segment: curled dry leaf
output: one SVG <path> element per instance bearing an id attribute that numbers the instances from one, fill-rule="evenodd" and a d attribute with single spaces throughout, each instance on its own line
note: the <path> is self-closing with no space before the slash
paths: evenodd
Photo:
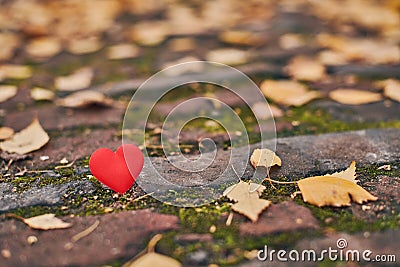
<path id="1" fill-rule="evenodd" d="M 369 200 L 373 201 L 377 200 L 377 198 L 361 187 L 353 182 L 349 181 L 349 180 L 332 176 L 317 176 L 300 180 L 297 183 L 302 194 L 304 201 L 319 207 L 324 206 L 332 206 L 337 207 L 350 205 L 352 200 L 355 202 L 360 204 Z"/>
<path id="2" fill-rule="evenodd" d="M 4 78 L 4 79 L 8 78 L 13 79 L 24 79 L 28 78 L 32 76 L 32 71 L 30 67 L 25 65 L 6 64 L 0 66 L 0 76 Z"/>
<path id="3" fill-rule="evenodd" d="M 107 99 L 104 94 L 101 93 L 96 91 L 86 90 L 88 91 L 77 92 L 70 95 L 64 98 L 56 100 L 56 104 L 60 106 L 72 108 L 80 108 L 85 107 L 96 104 L 97 105 L 101 105 L 105 106 L 110 105 L 114 102 L 110 99 Z"/>
<path id="4" fill-rule="evenodd" d="M 54 92 L 53 92 L 50 90 L 38 87 L 34 87 L 36 88 L 31 89 L 30 94 L 31 98 L 37 101 L 47 100 L 51 100 L 54 99 L 55 95 Z"/>
<path id="5" fill-rule="evenodd" d="M 76 70 L 73 74 L 66 76 L 57 77 L 55 80 L 55 86 L 58 90 L 63 91 L 74 91 L 83 89 L 89 86 L 91 83 L 94 73 L 92 69 L 88 67 L 87 67 Z"/>
<path id="6" fill-rule="evenodd" d="M 12 128 L 6 127 L 0 127 L 0 140 L 5 140 L 11 138 L 14 134 L 14 130 Z"/>
<path id="7" fill-rule="evenodd" d="M 13 97 L 17 94 L 18 88 L 17 90 L 17 86 L 13 85 L 0 85 L 0 103 L 5 101 Z"/>
<path id="8" fill-rule="evenodd" d="M 339 88 L 329 93 L 329 97 L 334 100 L 342 104 L 354 105 L 358 105 L 376 102 L 377 102 L 383 99 L 382 98 L 381 94 L 362 90 L 352 89 L 345 89 Z"/>
<path id="9" fill-rule="evenodd" d="M 273 80 L 264 80 L 260 86 L 263 93 L 266 97 L 280 104 L 290 106 L 300 106 L 305 104 L 309 102 L 314 99 L 318 98 L 322 95 L 316 91 L 309 91 L 307 87 L 299 82 L 287 80 L 281 80 L 277 81 Z"/>
<path id="10" fill-rule="evenodd" d="M 210 61 L 226 64 L 229 65 L 235 65 L 242 64 L 247 62 L 249 56 L 247 51 L 231 48 L 221 48 L 223 49 L 218 49 L 210 51 L 207 53 L 206 58 L 209 62 Z"/>
<path id="11" fill-rule="evenodd" d="M 293 58 L 285 68 L 288 74 L 293 78 L 297 80 L 312 81 L 316 81 L 320 80 L 325 77 L 326 73 L 325 67 L 321 63 L 314 59 L 307 57 L 302 56 L 298 56 Z"/>
<path id="12" fill-rule="evenodd" d="M 38 119 L 36 117 L 31 124 L 26 128 L 15 134 L 11 139 L 1 142 L 0 143 L 0 149 L 7 152 L 11 153 L 24 154 L 37 150 L 44 146 L 50 139 L 48 135 L 44 130 L 40 124 Z"/>
<path id="13" fill-rule="evenodd" d="M 135 45 L 131 44 L 117 44 L 119 45 L 114 45 L 109 47 L 107 53 L 108 60 L 109 59 L 113 59 L 115 60 L 120 59 L 133 58 L 137 56 L 139 52 L 139 47 Z"/>
<path id="14" fill-rule="evenodd" d="M 384 95 L 389 98 L 396 101 L 400 102 L 400 82 L 399 80 L 391 79 L 385 79 L 387 80 L 379 81 L 377 85 L 384 88 Z"/>
<path id="15" fill-rule="evenodd" d="M 255 168 L 259 166 L 263 166 L 268 168 L 273 166 L 276 165 L 281 166 L 282 164 L 281 159 L 272 151 L 268 149 L 255 149 L 252 154 L 250 158 L 250 161 L 253 167 Z"/>
<path id="16" fill-rule="evenodd" d="M 99 38 L 94 36 L 94 37 L 87 38 L 83 39 L 72 39 L 69 43 L 67 47 L 68 52 L 78 55 L 92 53 L 97 51 L 101 49 L 102 45 L 101 40 L 100 42 Z"/>
<path id="17" fill-rule="evenodd" d="M 61 45 L 61 41 L 59 39 L 52 37 L 41 37 L 33 40 L 27 44 L 26 48 L 26 52 L 31 56 L 35 58 L 49 58 L 54 56 L 60 52 L 62 47 Z"/>
<path id="18" fill-rule="evenodd" d="M 69 228 L 73 225 L 70 223 L 65 222 L 60 219 L 55 217 L 55 214 L 45 214 L 43 215 L 37 216 L 25 219 L 23 219 L 23 222 L 29 226 L 31 228 L 40 230 L 44 230 L 61 229 Z"/>
<path id="19" fill-rule="evenodd" d="M 223 196 L 225 196 L 229 199 L 237 202 L 232 205 L 232 210 L 244 215 L 254 222 L 257 221 L 259 214 L 273 202 L 264 199 L 260 199 L 260 196 L 266 188 L 262 185 L 240 181 L 240 182 L 228 188 L 224 191 Z"/>

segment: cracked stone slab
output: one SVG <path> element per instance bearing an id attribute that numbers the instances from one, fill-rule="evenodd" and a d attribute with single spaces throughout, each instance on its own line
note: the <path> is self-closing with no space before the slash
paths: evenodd
<path id="1" fill-rule="evenodd" d="M 13 192 L 13 185 L 9 183 L 0 183 L 0 212 L 2 212 L 18 208 L 21 208 L 38 205 L 54 205 L 62 203 L 62 196 L 70 190 L 74 190 L 77 193 L 81 195 L 90 194 L 94 192 L 94 187 L 91 182 L 86 180 L 87 181 L 74 181 L 63 184 L 55 185 L 48 185 L 40 187 L 38 186 L 33 186 L 27 190 L 21 193 Z"/>
<path id="2" fill-rule="evenodd" d="M 100 266 L 105 263 L 118 260 L 125 262 L 137 255 L 145 246 L 153 234 L 179 228 L 179 220 L 176 216 L 156 213 L 149 210 L 138 210 L 117 213 L 84 217 L 61 217 L 65 221 L 70 222 L 74 225 L 69 229 L 43 231 L 31 229 L 23 223 L 12 219 L 0 222 L 0 250 L 7 250 L 11 253 L 11 257 L 5 259 L 0 255 L 0 265 L 5 267 L 11 266 Z M 73 236 L 93 225 L 96 221 L 100 221 L 98 227 L 88 235 L 75 242 L 71 240 Z M 37 236 L 38 242 L 30 246 L 27 241 L 27 236 Z"/>

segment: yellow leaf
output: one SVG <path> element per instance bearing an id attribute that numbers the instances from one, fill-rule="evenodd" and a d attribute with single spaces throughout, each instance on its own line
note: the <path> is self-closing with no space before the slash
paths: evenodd
<path id="1" fill-rule="evenodd" d="M 92 69 L 88 67 L 84 67 L 84 68 L 79 69 L 70 75 L 66 76 L 57 77 L 55 80 L 55 86 L 58 90 L 63 91 L 74 91 L 83 89 L 89 87 L 91 83 L 94 73 Z"/>
<path id="2" fill-rule="evenodd" d="M 260 87 L 264 95 L 268 98 L 280 104 L 290 106 L 300 106 L 305 104 L 316 98 L 320 97 L 320 93 L 316 91 L 309 91 L 307 87 L 299 82 L 287 80 L 273 81 L 275 80 L 266 80 L 262 82 Z"/>
<path id="3" fill-rule="evenodd" d="M 13 85 L 0 85 L 0 103 L 5 101 L 13 97 L 17 94 L 18 88 L 17 90 L 17 86 Z"/>
<path id="4" fill-rule="evenodd" d="M 178 267 L 182 266 L 181 263 L 174 259 L 161 254 L 156 253 L 154 252 L 150 252 L 152 253 L 148 253 L 141 257 L 137 259 L 131 263 L 124 264 L 123 267 L 153 267 L 157 266 L 170 267 Z"/>
<path id="5" fill-rule="evenodd" d="M 12 153 L 25 154 L 39 149 L 45 145 L 50 139 L 48 135 L 44 130 L 40 124 L 38 119 L 36 117 L 31 124 L 26 128 L 15 134 L 11 139 L 1 142 L 0 143 L 0 149 Z"/>
<path id="6" fill-rule="evenodd" d="M 89 106 L 94 104 L 106 106 L 111 104 L 112 100 L 106 98 L 105 95 L 99 92 L 90 90 L 85 90 L 87 91 L 77 92 L 72 94 L 64 98 L 60 99 L 56 102 L 57 105 L 65 107 L 74 108 L 81 108 Z"/>
<path id="7" fill-rule="evenodd" d="M 382 98 L 381 94 L 367 91 L 352 89 L 341 89 L 341 88 L 330 92 L 329 95 L 330 98 L 338 102 L 343 104 L 354 105 L 358 105 L 370 103 L 375 102 L 382 100 Z"/>
<path id="8" fill-rule="evenodd" d="M 31 98 L 37 101 L 46 100 L 52 100 L 55 96 L 54 92 L 53 92 L 50 90 L 38 87 L 34 87 L 30 92 L 30 94 Z"/>
<path id="9" fill-rule="evenodd" d="M 387 80 L 380 81 L 377 85 L 384 88 L 384 95 L 389 98 L 396 101 L 400 102 L 400 82 L 399 80 L 391 79 L 385 79 Z"/>
<path id="10" fill-rule="evenodd" d="M 42 230 L 61 229 L 68 228 L 72 226 L 72 224 L 71 223 L 67 223 L 55 217 L 55 214 L 46 214 L 38 216 L 37 216 L 25 219 L 23 219 L 23 222 L 29 226 L 30 228 Z"/>
<path id="11" fill-rule="evenodd" d="M 249 56 L 248 51 L 241 50 L 233 48 L 222 48 L 218 49 L 209 51 L 206 55 L 206 59 L 209 61 L 218 62 L 224 64 L 231 65 L 235 65 L 242 64 L 247 62 Z"/>
<path id="12" fill-rule="evenodd" d="M 241 181 L 240 182 L 226 189 L 223 195 L 229 199 L 238 202 L 232 205 L 232 210 L 242 214 L 247 217 L 254 222 L 257 221 L 259 214 L 272 203 L 270 201 L 260 198 L 261 193 L 265 190 L 265 186 L 253 183 L 248 183 Z"/>
<path id="13" fill-rule="evenodd" d="M 369 200 L 373 201 L 377 200 L 377 198 L 364 189 L 353 182 L 345 179 L 331 176 L 317 176 L 304 179 L 297 182 L 303 197 L 304 201 L 319 207 L 324 206 L 332 206 L 336 207 L 345 206 L 349 206 L 352 200 L 355 202 L 360 204 Z"/>
<path id="14" fill-rule="evenodd" d="M 297 80 L 312 81 L 316 81 L 320 80 L 325 77 L 326 73 L 325 72 L 325 67 L 321 63 L 314 59 L 302 56 L 298 56 L 293 58 L 290 62 L 285 68 L 285 69 L 290 76 Z"/>
<path id="15" fill-rule="evenodd" d="M 250 162 L 255 169 L 258 166 L 263 166 L 268 168 L 275 165 L 281 166 L 282 164 L 281 159 L 272 151 L 268 149 L 255 149 L 252 154 L 250 158 Z"/>
<path id="16" fill-rule="evenodd" d="M 14 130 L 12 128 L 6 127 L 0 127 L 0 140 L 5 140 L 11 138 L 14 134 Z"/>
<path id="17" fill-rule="evenodd" d="M 358 180 L 356 180 L 356 162 L 354 161 L 352 161 L 351 165 L 345 170 L 340 172 L 336 172 L 331 174 L 323 175 L 326 176 L 331 176 L 339 178 L 345 179 L 356 184 L 358 183 Z"/>

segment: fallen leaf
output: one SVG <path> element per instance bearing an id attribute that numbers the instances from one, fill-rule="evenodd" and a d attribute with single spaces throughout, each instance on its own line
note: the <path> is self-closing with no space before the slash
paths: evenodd
<path id="1" fill-rule="evenodd" d="M 350 206 L 352 200 L 357 203 L 360 204 L 369 200 L 373 201 L 377 200 L 377 198 L 361 187 L 353 182 L 349 181 L 349 180 L 332 176 L 317 176 L 299 180 L 297 183 L 300 189 L 304 201 L 319 207 L 326 206 L 332 206 L 336 207 L 345 206 Z"/>
<path id="2" fill-rule="evenodd" d="M 145 21 L 134 24 L 136 25 L 132 27 L 131 36 L 132 40 L 143 46 L 155 46 L 163 42 L 166 38 L 169 32 L 166 22 L 162 21 Z"/>
<path id="3" fill-rule="evenodd" d="M 400 102 L 400 82 L 399 80 L 391 79 L 385 79 L 387 80 L 380 81 L 376 84 L 380 87 L 383 87 L 384 89 L 384 95 L 389 98 L 396 101 Z"/>
<path id="4" fill-rule="evenodd" d="M 251 32 L 246 31 L 230 30 L 229 30 L 224 32 L 219 35 L 219 39 L 223 42 L 230 44 L 237 45 L 247 45 L 245 46 L 257 45 L 261 44 L 263 41 L 261 37 Z"/>
<path id="5" fill-rule="evenodd" d="M 0 53 L 0 61 L 4 61 L 8 60 L 12 58 L 16 49 L 17 49 L 21 42 L 19 35 L 9 32 L 1 32 L 0 35 L 0 42 L 1 46 Z"/>
<path id="6" fill-rule="evenodd" d="M 236 65 L 246 63 L 248 60 L 248 52 L 246 51 L 241 50 L 232 48 L 220 48 L 222 49 L 218 49 L 210 51 L 206 54 L 206 60 L 220 63 L 230 65 Z"/>
<path id="7" fill-rule="evenodd" d="M 382 98 L 381 94 L 362 90 L 352 89 L 344 89 L 341 88 L 334 90 L 329 93 L 329 97 L 337 102 L 341 103 L 342 104 L 354 105 L 358 105 L 376 102 L 377 102 L 383 99 Z"/>
<path id="8" fill-rule="evenodd" d="M 293 78 L 297 80 L 312 81 L 316 81 L 320 80 L 325 77 L 326 74 L 324 65 L 314 59 L 308 57 L 302 56 L 297 56 L 293 58 L 285 68 L 286 72 Z"/>
<path id="9" fill-rule="evenodd" d="M 69 52 L 76 55 L 86 54 L 95 52 L 101 49 L 102 45 L 102 44 L 98 37 L 89 37 L 91 38 L 79 39 L 71 39 L 67 47 L 68 52 Z"/>
<path id="10" fill-rule="evenodd" d="M 13 85 L 0 85 L 0 103 L 5 101 L 13 97 L 17 94 L 18 88 L 17 90 L 17 86 Z"/>
<path id="11" fill-rule="evenodd" d="M 58 90 L 63 91 L 74 91 L 83 89 L 89 86 L 90 86 L 94 73 L 92 69 L 88 67 L 84 67 L 84 68 L 79 69 L 72 74 L 71 75 L 58 77 L 55 80 L 55 86 Z"/>
<path id="12" fill-rule="evenodd" d="M 36 117 L 29 126 L 14 135 L 11 139 L 1 142 L 0 143 L 0 149 L 7 152 L 11 153 L 24 154 L 37 150 L 44 146 L 50 139 L 48 135 L 44 130 L 40 124 L 38 119 Z"/>
<path id="13" fill-rule="evenodd" d="M 289 33 L 282 35 L 279 39 L 279 44 L 282 49 L 286 50 L 290 50 L 295 49 L 301 47 L 305 45 L 305 42 L 302 36 L 303 35 L 297 34 Z"/>
<path id="14" fill-rule="evenodd" d="M 49 58 L 54 56 L 60 52 L 62 47 L 61 45 L 61 41 L 59 39 L 52 37 L 41 37 L 33 40 L 28 43 L 26 47 L 26 52 L 32 57 L 41 59 L 42 58 Z"/>
<path id="15" fill-rule="evenodd" d="M 28 78 L 32 76 L 32 71 L 30 67 L 25 65 L 7 64 L 0 66 L 0 74 L 4 79 L 8 78 L 13 79 L 24 79 Z"/>
<path id="16" fill-rule="evenodd" d="M 5 140 L 11 138 L 14 134 L 14 130 L 12 128 L 6 127 L 0 127 L 0 140 Z"/>
<path id="17" fill-rule="evenodd" d="M 38 87 L 36 87 L 30 90 L 30 95 L 32 99 L 37 101 L 48 100 L 52 100 L 55 96 L 54 92 L 53 92 L 50 90 Z"/>
<path id="18" fill-rule="evenodd" d="M 340 65 L 344 65 L 348 63 L 348 61 L 347 59 L 342 53 L 331 50 L 323 50 L 325 51 L 321 51 L 318 55 L 318 61 L 325 65 L 333 65 L 331 66 Z"/>
<path id="19" fill-rule="evenodd" d="M 124 43 L 126 44 L 122 44 L 114 45 L 109 47 L 107 53 L 107 58 L 110 59 L 115 60 L 120 59 L 133 58 L 137 56 L 139 52 L 139 47 L 135 45 L 131 44 L 128 44 Z"/>
<path id="20" fill-rule="evenodd" d="M 55 217 L 55 214 L 46 214 L 38 216 L 37 216 L 25 219 L 23 219 L 23 222 L 29 226 L 31 228 L 41 230 L 63 229 L 73 226 L 71 225 L 73 224 L 62 221 L 62 220 Z"/>
<path id="21" fill-rule="evenodd" d="M 127 264 L 124 264 L 123 267 L 151 267 L 155 266 L 172 267 L 178 267 L 182 266 L 180 262 L 170 257 L 160 254 L 154 252 L 150 252 L 139 258 L 131 263 Z"/>
<path id="22" fill-rule="evenodd" d="M 260 102 L 256 102 L 251 108 L 252 112 L 259 118 L 266 120 L 272 117 L 277 118 L 281 117 L 283 116 L 283 112 L 281 109 L 274 105 L 269 105 L 269 110 L 267 109 L 265 109 L 265 103 Z"/>
<path id="23" fill-rule="evenodd" d="M 169 42 L 169 49 L 174 52 L 181 52 L 193 50 L 196 46 L 195 42 L 192 38 L 186 37 L 182 37 L 184 38 L 178 38 L 174 39 Z"/>
<path id="24" fill-rule="evenodd" d="M 281 166 L 282 164 L 281 159 L 272 151 L 268 149 L 255 149 L 252 154 L 250 158 L 250 161 L 253 167 L 255 168 L 259 166 L 263 166 L 267 168 L 271 167 L 275 165 Z"/>
<path id="25" fill-rule="evenodd" d="M 77 92 L 70 95 L 64 98 L 56 100 L 56 104 L 60 106 L 72 108 L 81 108 L 96 104 L 105 106 L 110 105 L 114 102 L 113 101 L 105 97 L 105 95 L 99 92 L 95 91 L 87 90 L 88 91 Z"/>
<path id="26" fill-rule="evenodd" d="M 314 99 L 318 98 L 322 95 L 316 91 L 309 91 L 307 87 L 299 82 L 287 80 L 281 80 L 277 81 L 273 80 L 266 80 L 262 82 L 260 87 L 264 95 L 269 98 L 275 102 L 283 105 L 292 106 L 300 106 L 305 104 L 309 102 Z"/>
<path id="27" fill-rule="evenodd" d="M 273 202 L 260 198 L 261 193 L 265 190 L 265 186 L 253 183 L 249 183 L 241 181 L 240 182 L 228 188 L 224 191 L 223 196 L 225 196 L 229 199 L 237 202 L 232 205 L 232 210 L 244 215 L 254 222 L 257 221 L 259 214 Z"/>
<path id="28" fill-rule="evenodd" d="M 324 175 L 327 176 L 331 176 L 339 178 L 345 179 L 356 184 L 358 183 L 358 180 L 356 180 L 356 162 L 354 161 L 353 160 L 349 167 L 345 170 L 340 172 L 336 172 L 331 174 Z"/>

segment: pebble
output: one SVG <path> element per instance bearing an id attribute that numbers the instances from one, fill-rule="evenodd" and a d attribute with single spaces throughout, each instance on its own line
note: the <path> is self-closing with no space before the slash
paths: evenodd
<path id="1" fill-rule="evenodd" d="M 27 238 L 27 242 L 31 245 L 32 245 L 38 242 L 38 238 L 37 237 L 32 235 L 33 236 L 28 236 Z"/>
<path id="2" fill-rule="evenodd" d="M 1 254 L 3 258 L 7 259 L 11 257 L 12 255 L 10 251 L 11 250 L 6 249 L 2 249 L 4 250 L 1 250 Z"/>

